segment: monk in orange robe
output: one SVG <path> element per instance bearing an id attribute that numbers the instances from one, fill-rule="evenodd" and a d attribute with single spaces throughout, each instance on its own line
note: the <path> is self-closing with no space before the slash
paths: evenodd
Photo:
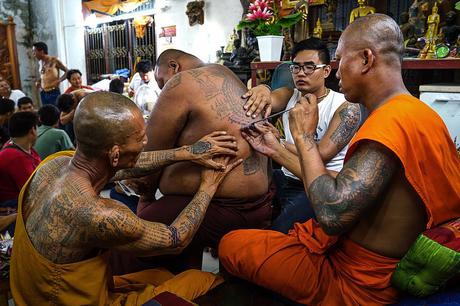
<path id="1" fill-rule="evenodd" d="M 108 265 L 109 250 L 131 252 L 139 256 L 150 256 L 158 254 L 178 253 L 190 243 L 200 225 L 213 195 L 226 174 L 242 161 L 229 162 L 229 156 L 236 155 L 235 138 L 224 132 L 211 133 L 194 144 L 170 150 L 141 152 L 147 141 L 142 113 L 131 100 L 121 95 L 107 92 L 96 92 L 86 96 L 78 106 L 74 118 L 77 149 L 74 155 L 65 152 L 52 156 L 43 162 L 30 178 L 20 193 L 16 231 L 11 264 L 11 290 L 16 305 L 142 305 L 163 291 L 171 291 L 186 299 L 193 299 L 222 282 L 216 275 L 194 270 L 175 276 L 165 270 L 149 270 L 138 273 L 113 278 Z M 199 190 L 191 201 L 170 225 L 145 221 L 133 214 L 129 208 L 114 200 L 100 197 L 100 191 L 110 180 L 147 175 L 161 167 L 182 160 L 195 161 L 210 168 L 203 168 Z M 223 154 L 216 161 L 213 156 Z"/>
<path id="2" fill-rule="evenodd" d="M 317 100 L 312 94 L 302 98 L 290 114 L 290 125 L 302 168 L 302 178 L 318 220 L 295 225 L 288 235 L 272 231 L 252 230 L 237 230 L 224 236 L 219 247 L 219 255 L 222 264 L 230 273 L 277 292 L 290 299 L 306 305 L 383 305 L 397 302 L 397 291 L 391 285 L 390 278 L 396 266 L 422 231 L 460 216 L 460 161 L 453 142 L 444 124 L 438 115 L 424 103 L 410 95 L 404 85 L 401 74 L 401 61 L 403 49 L 403 37 L 397 24 L 387 15 L 376 14 L 356 19 L 341 35 L 336 53 L 339 66 L 337 74 L 339 85 L 347 100 L 365 105 L 372 113 L 351 142 L 342 171 L 334 178 L 326 171 L 314 139 L 318 117 Z M 250 137 L 263 137 L 260 132 L 252 131 Z"/>

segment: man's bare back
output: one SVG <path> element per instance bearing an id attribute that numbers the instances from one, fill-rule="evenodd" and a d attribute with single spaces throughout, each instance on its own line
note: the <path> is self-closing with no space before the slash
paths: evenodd
<path id="1" fill-rule="evenodd" d="M 111 225 L 100 222 L 109 207 L 125 211 L 126 207 L 114 201 L 102 198 L 96 194 L 89 182 L 69 171 L 70 157 L 62 157 L 49 162 L 40 169 L 33 178 L 29 188 L 25 194 L 24 219 L 29 238 L 36 249 L 42 256 L 55 263 L 68 263 L 80 261 L 96 255 L 98 240 Z"/>
<path id="2" fill-rule="evenodd" d="M 241 97 L 247 90 L 240 80 L 226 67 L 219 65 L 208 65 L 203 67 L 184 71 L 176 75 L 168 81 L 161 94 L 149 121 L 147 129 L 149 141 L 145 150 L 165 149 L 192 143 L 209 132 L 215 130 L 224 130 L 235 137 L 238 145 L 238 157 L 244 159 L 243 163 L 228 175 L 217 191 L 216 196 L 224 198 L 256 198 L 266 193 L 269 185 L 270 175 L 267 171 L 268 162 L 265 156 L 251 149 L 250 145 L 241 137 L 240 128 L 259 118 L 252 119 L 246 116 L 243 107 L 245 101 Z M 178 194 L 185 195 L 195 194 L 199 184 L 199 168 L 190 163 L 186 162 L 172 165 L 163 170 L 159 185 L 161 192 L 168 195 Z"/>

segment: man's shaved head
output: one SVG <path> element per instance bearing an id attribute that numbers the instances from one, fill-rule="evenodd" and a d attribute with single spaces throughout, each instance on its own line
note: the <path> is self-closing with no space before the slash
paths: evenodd
<path id="1" fill-rule="evenodd" d="M 371 14 L 357 19 L 346 28 L 340 39 L 346 46 L 348 50 L 356 50 L 368 48 L 372 50 L 374 54 L 380 57 L 386 64 L 401 64 L 404 49 L 403 44 L 403 36 L 399 26 L 391 17 L 383 14 Z"/>
<path id="2" fill-rule="evenodd" d="M 142 114 L 136 104 L 126 97 L 122 95 L 109 92 L 96 92 L 86 95 L 80 102 L 76 110 L 74 118 L 74 129 L 77 142 L 78 148 L 84 154 L 88 156 L 100 156 L 107 150 L 116 144 L 121 145 L 125 143 L 127 139 L 133 132 L 133 127 L 134 123 L 138 118 L 142 118 Z"/>
<path id="3" fill-rule="evenodd" d="M 176 74 L 180 72 L 185 70 L 197 68 L 203 65 L 203 63 L 200 59 L 193 55 L 180 50 L 174 49 L 168 49 L 161 53 L 156 62 L 155 71 L 155 79 L 160 89 L 162 89 L 169 79 L 170 79 Z"/>
<path id="4" fill-rule="evenodd" d="M 156 66 L 159 66 L 167 64 L 168 60 L 173 59 L 177 60 L 178 59 L 183 56 L 187 55 L 190 56 L 194 56 L 183 51 L 175 49 L 167 49 L 160 54 L 156 62 Z"/>

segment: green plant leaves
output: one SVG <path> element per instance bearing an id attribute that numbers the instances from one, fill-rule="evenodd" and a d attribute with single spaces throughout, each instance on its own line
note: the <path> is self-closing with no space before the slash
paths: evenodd
<path id="1" fill-rule="evenodd" d="M 266 20 L 258 19 L 252 21 L 247 19 L 241 20 L 237 26 L 237 29 L 240 30 L 244 28 L 248 28 L 253 31 L 256 36 L 271 35 L 282 35 L 282 29 L 291 27 L 297 23 L 302 19 L 302 14 L 303 13 L 299 12 L 294 14 L 285 16 L 271 23 Z"/>

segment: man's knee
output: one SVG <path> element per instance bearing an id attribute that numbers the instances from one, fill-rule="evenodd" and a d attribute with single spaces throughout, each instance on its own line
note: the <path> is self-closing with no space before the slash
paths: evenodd
<path id="1" fill-rule="evenodd" d="M 236 230 L 228 233 L 221 238 L 218 248 L 219 259 L 222 264 L 229 273 L 234 274 L 237 272 L 235 268 L 236 268 L 243 255 L 241 251 L 241 243 L 243 236 L 247 236 L 245 233 L 249 230 Z"/>

